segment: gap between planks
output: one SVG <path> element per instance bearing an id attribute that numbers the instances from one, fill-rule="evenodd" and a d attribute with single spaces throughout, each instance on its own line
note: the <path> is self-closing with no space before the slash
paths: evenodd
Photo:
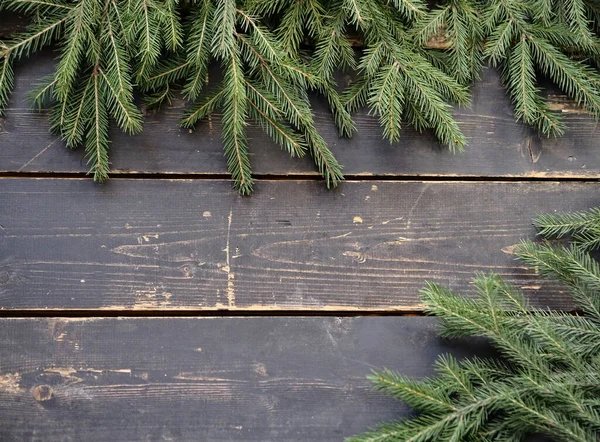
<path id="1" fill-rule="evenodd" d="M 549 183 L 566 182 L 596 183 L 600 181 L 600 176 L 594 177 L 557 172 L 529 172 L 531 173 L 511 176 L 501 175 L 490 175 L 486 176 L 470 175 L 423 174 L 419 175 L 389 175 L 357 174 L 345 175 L 345 182 L 373 181 L 390 182 L 450 182 L 483 183 L 487 182 L 502 183 L 549 182 Z M 122 173 L 118 172 L 109 173 L 110 179 L 118 180 L 122 179 L 133 180 L 188 180 L 201 181 L 218 180 L 231 181 L 231 175 L 224 173 L 175 173 L 163 172 L 159 173 L 133 172 Z M 61 172 L 0 172 L 0 179 L 22 178 L 43 179 L 92 179 L 89 174 L 82 172 L 73 172 L 69 173 Z M 324 181 L 320 175 L 307 173 L 301 174 L 272 175 L 268 174 L 253 174 L 254 181 L 296 181 L 315 182 Z"/>
<path id="2" fill-rule="evenodd" d="M 422 310 L 378 310 L 360 309 L 342 310 L 278 309 L 236 309 L 200 310 L 189 309 L 173 310 L 133 310 L 124 308 L 122 309 L 100 309 L 78 310 L 46 309 L 28 309 L 0 310 L 0 319 L 13 318 L 51 318 L 55 317 L 74 318 L 156 318 L 167 318 L 171 317 L 184 318 L 223 317 L 328 317 L 396 316 L 417 317 L 427 316 Z"/>

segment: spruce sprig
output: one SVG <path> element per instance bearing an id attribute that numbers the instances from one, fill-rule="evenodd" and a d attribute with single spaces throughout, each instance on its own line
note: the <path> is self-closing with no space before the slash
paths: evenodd
<path id="1" fill-rule="evenodd" d="M 483 63 L 483 57 L 482 53 L 484 36 L 484 31 L 479 11 L 481 5 L 471 0 L 449 0 L 440 4 L 425 14 L 419 15 L 411 32 L 418 47 L 422 47 L 426 56 L 438 67 L 453 77 L 462 84 L 470 84 L 473 80 L 478 79 Z"/>
<path id="2" fill-rule="evenodd" d="M 142 131 L 142 116 L 135 104 L 133 95 L 134 73 L 139 77 L 155 65 L 163 47 L 175 49 L 179 40 L 178 21 L 170 19 L 168 14 L 174 14 L 175 0 L 143 0 L 126 2 L 115 0 L 81 0 L 74 2 L 51 0 L 42 2 L 35 0 L 9 0 L 1 4 L 4 9 L 30 14 L 32 22 L 27 31 L 0 46 L 0 109 L 6 106 L 13 85 L 12 64 L 17 60 L 53 43 L 59 43 L 61 54 L 54 73 L 31 95 L 34 105 L 40 108 L 49 106 L 52 128 L 72 148 L 84 143 L 89 165 L 96 181 L 107 180 L 110 166 L 108 154 L 110 142 L 108 132 L 111 117 L 125 133 L 133 134 Z"/>
<path id="3" fill-rule="evenodd" d="M 316 129 L 307 92 L 311 88 L 317 87 L 318 81 L 308 66 L 299 59 L 293 57 L 281 39 L 265 26 L 258 16 L 238 7 L 235 0 L 201 0 L 193 4 L 185 42 L 187 57 L 171 64 L 166 64 L 150 77 L 145 89 L 156 92 L 171 87 L 174 82 L 184 81 L 183 93 L 194 103 L 181 122 L 184 127 L 193 127 L 200 121 L 218 110 L 222 110 L 223 120 L 222 137 L 228 168 L 240 193 L 251 194 L 253 187 L 245 128 L 250 120 L 262 127 L 268 135 L 291 155 L 301 157 L 310 152 L 319 170 L 325 178 L 328 186 L 336 186 L 342 178 L 341 167 Z M 217 61 L 222 68 L 223 78 L 217 87 L 202 95 L 203 90 L 208 78 L 208 68 L 211 61 Z M 161 97 L 168 95 L 159 93 Z"/>
<path id="4" fill-rule="evenodd" d="M 108 125 L 112 119 L 127 134 L 141 131 L 141 115 L 134 102 L 134 90 L 140 89 L 146 104 L 155 106 L 172 99 L 179 89 L 193 105 L 181 123 L 188 128 L 217 111 L 223 115 L 223 147 L 236 186 L 244 195 L 253 191 L 246 128 L 250 121 L 261 126 L 269 136 L 295 157 L 310 152 L 330 188 L 343 179 L 341 167 L 316 128 L 308 95 L 313 90 L 326 97 L 341 136 L 351 136 L 356 128 L 351 114 L 364 107 L 379 119 L 385 139 L 399 142 L 403 125 L 434 132 L 439 141 L 453 150 L 462 150 L 467 140 L 453 116 L 451 105 L 469 102 L 468 85 L 477 78 L 485 61 L 501 69 L 503 82 L 515 106 L 515 117 L 549 136 L 562 134 L 566 128 L 561 117 L 548 103 L 539 81 L 545 76 L 600 120 L 600 45 L 599 32 L 600 6 L 596 0 L 441 0 L 432 7 L 420 0 L 3 0 L 0 9 L 26 14 L 32 20 L 26 32 L 0 43 L 0 112 L 7 106 L 14 81 L 13 63 L 47 46 L 56 45 L 61 51 L 55 73 L 31 94 L 34 105 L 51 108 L 52 128 L 72 147 L 85 143 L 91 171 L 100 182 L 108 177 Z M 350 71 L 354 80 L 343 92 L 335 79 L 340 71 Z M 220 66 L 221 75 L 208 79 L 210 65 Z"/>
<path id="5" fill-rule="evenodd" d="M 371 114 L 377 116 L 382 127 L 384 137 L 393 142 L 399 141 L 402 124 L 407 123 L 419 130 L 432 129 L 440 142 L 452 149 L 462 150 L 467 141 L 453 117 L 450 103 L 466 104 L 469 100 L 467 88 L 459 83 L 455 77 L 444 72 L 423 54 L 419 45 L 414 42 L 410 31 L 416 19 L 426 13 L 425 3 L 421 0 L 397 0 L 393 2 L 378 0 L 346 0 L 320 1 L 312 0 L 314 7 L 303 9 L 303 15 L 309 29 L 316 28 L 322 32 L 310 31 L 307 36 L 313 43 L 315 48 L 311 61 L 318 79 L 317 90 L 326 96 L 341 135 L 350 136 L 355 129 L 351 114 L 364 107 L 368 107 Z M 341 94 L 333 77 L 336 70 L 357 70 L 357 77 L 349 88 Z M 293 46 L 297 40 L 297 30 L 289 21 L 281 20 L 277 25 L 286 46 Z M 277 1 L 272 8 L 262 8 L 270 12 L 278 12 L 286 16 L 305 2 L 289 2 Z M 357 38 L 362 41 L 362 54 L 357 62 L 350 40 Z M 254 0 L 253 7 L 260 9 L 265 2 Z M 320 11 L 327 11 L 325 17 Z"/>
<path id="6" fill-rule="evenodd" d="M 577 238 L 570 247 L 541 243 L 523 242 L 515 252 L 526 265 L 534 266 L 542 275 L 567 285 L 579 310 L 576 314 L 532 308 L 521 293 L 494 274 L 478 274 L 474 281 L 477 292 L 477 298 L 465 298 L 444 287 L 429 282 L 422 292 L 427 313 L 438 317 L 442 337 L 455 338 L 476 336 L 488 339 L 498 349 L 501 359 L 486 359 L 474 358 L 458 361 L 450 356 L 440 356 L 435 366 L 436 376 L 415 381 L 390 370 L 375 371 L 370 378 L 377 390 L 390 394 L 407 403 L 421 413 L 416 417 L 385 425 L 349 440 L 355 442 L 378 441 L 521 441 L 534 434 L 544 434 L 554 440 L 590 442 L 600 438 L 600 286 L 600 265 L 582 247 Z M 600 228 L 597 208 L 585 213 L 539 216 L 535 224 L 554 236 L 580 234 L 582 230 Z"/>

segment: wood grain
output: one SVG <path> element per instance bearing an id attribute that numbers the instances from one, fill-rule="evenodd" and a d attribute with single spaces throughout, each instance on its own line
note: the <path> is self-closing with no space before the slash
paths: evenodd
<path id="1" fill-rule="evenodd" d="M 0 38 L 9 38 L 16 33 L 24 30 L 27 24 L 26 20 L 16 14 L 2 10 L 0 20 Z"/>
<path id="2" fill-rule="evenodd" d="M 316 124 L 341 163 L 345 166 L 344 172 L 349 176 L 374 175 L 406 176 L 411 175 L 556 177 L 596 177 L 600 171 L 600 152 L 597 141 L 599 132 L 593 120 L 561 95 L 550 90 L 551 106 L 563 112 L 570 129 L 562 139 L 540 139 L 530 130 L 514 121 L 512 106 L 500 84 L 498 75 L 494 70 L 485 69 L 482 80 L 473 87 L 473 103 L 470 109 L 457 109 L 455 115 L 470 143 L 465 154 L 452 154 L 437 144 L 431 133 L 419 134 L 409 128 L 404 128 L 401 142 L 391 145 L 382 138 L 378 122 L 364 111 L 356 115 L 357 132 L 352 139 L 340 139 L 323 99 L 317 97 L 313 100 Z M 195 132 L 177 126 L 186 103 L 176 99 L 171 106 L 157 113 L 146 115 L 144 133 L 131 137 L 112 129 L 111 157 L 114 173 L 162 173 L 205 174 L 226 173 L 226 165 L 220 140 L 221 122 L 218 116 L 198 126 Z M 5 118 L 0 120 L 0 172 L 87 172 L 87 166 L 81 149 L 71 151 L 65 148 L 62 142 L 48 132 L 47 114 L 31 111 L 25 97 L 27 92 L 46 75 L 52 72 L 52 65 L 57 53 L 48 51 L 17 66 L 15 92 Z M 255 173 L 265 175 L 281 175 L 294 174 L 317 175 L 310 159 L 291 159 L 255 126 L 248 129 L 252 162 Z M 349 81 L 349 77 L 342 77 L 341 84 Z"/>
<path id="3" fill-rule="evenodd" d="M 0 319 L 0 392 L 0 440 L 39 441 L 101 440 L 122 441 L 342 441 L 343 437 L 361 432 L 383 420 L 397 419 L 411 412 L 406 405 L 372 391 L 365 377 L 374 368 L 386 367 L 398 370 L 409 376 L 420 377 L 431 374 L 431 364 L 439 353 L 453 353 L 459 358 L 473 353 L 488 355 L 490 350 L 480 341 L 470 341 L 470 345 L 438 339 L 434 319 L 413 317 L 359 318 L 318 317 L 239 318 L 13 319 Z"/>
<path id="4" fill-rule="evenodd" d="M 536 235 L 530 221 L 536 213 L 558 210 L 582 210 L 597 205 L 600 183 L 552 182 L 523 183 L 431 182 L 346 182 L 336 191 L 328 191 L 314 181 L 261 181 L 253 198 L 237 197 L 227 180 L 147 180 L 115 179 L 102 187 L 86 179 L 20 179 L 0 178 L 0 307 L 10 309 L 264 310 L 402 311 L 421 309 L 418 292 L 427 280 L 439 282 L 468 295 L 474 291 L 470 281 L 476 271 L 493 270 L 524 289 L 536 305 L 571 309 L 570 299 L 564 289 L 546 281 L 516 262 L 511 250 L 522 240 Z"/>

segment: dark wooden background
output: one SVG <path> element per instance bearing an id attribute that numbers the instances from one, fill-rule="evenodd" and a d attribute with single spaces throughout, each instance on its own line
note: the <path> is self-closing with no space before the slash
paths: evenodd
<path id="1" fill-rule="evenodd" d="M 564 114 L 570 129 L 562 139 L 541 139 L 515 119 L 496 72 L 487 68 L 473 90 L 473 105 L 455 113 L 470 143 L 465 154 L 455 156 L 439 146 L 431 135 L 404 129 L 402 141 L 392 146 L 382 140 L 378 122 L 363 112 L 356 117 L 358 132 L 351 140 L 340 139 L 322 100 L 314 98 L 317 125 L 344 166 L 347 179 L 337 190 L 327 191 L 309 160 L 292 160 L 257 129 L 250 127 L 252 164 L 258 178 L 254 197 L 240 197 L 232 190 L 222 153 L 219 116 L 191 131 L 177 127 L 184 103 L 177 100 L 166 110 L 146 116 L 144 134 L 132 137 L 112 132 L 113 179 L 101 186 L 90 181 L 81 149 L 70 151 L 48 131 L 47 115 L 30 110 L 25 93 L 52 69 L 56 53 L 48 51 L 18 65 L 15 93 L 0 126 L 0 440 L 157 440 L 330 441 L 361 432 L 381 421 L 410 415 L 408 407 L 371 390 L 365 376 L 374 368 L 388 367 L 418 377 L 432 373 L 431 364 L 439 353 L 450 352 L 459 357 L 490 352 L 484 343 L 444 341 L 436 336 L 434 319 L 420 317 L 419 290 L 426 280 L 439 282 L 470 296 L 474 271 L 494 270 L 526 292 L 534 305 L 568 310 L 573 307 L 565 291 L 514 260 L 513 248 L 521 240 L 536 237 L 530 222 L 535 213 L 585 209 L 599 204 L 600 148 L 596 122 L 554 90 L 548 91 L 552 107 Z M 0 17 L 0 36 L 15 28 L 11 17 Z"/>

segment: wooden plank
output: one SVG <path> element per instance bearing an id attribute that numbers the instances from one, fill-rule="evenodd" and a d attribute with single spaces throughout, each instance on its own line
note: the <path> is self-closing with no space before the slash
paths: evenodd
<path id="1" fill-rule="evenodd" d="M 372 390 L 365 377 L 373 368 L 390 367 L 415 378 L 431 374 L 431 364 L 439 353 L 453 353 L 458 357 L 490 351 L 480 340 L 466 345 L 437 338 L 433 318 L 399 317 L 342 318 L 334 317 L 262 317 L 238 318 L 0 319 L 0 440 L 103 440 L 120 441 L 157 440 L 200 441 L 341 441 L 343 437 L 361 432 L 380 422 L 406 416 L 410 410 L 403 404 Z"/>
<path id="2" fill-rule="evenodd" d="M 401 143 L 391 145 L 381 138 L 381 130 L 376 119 L 363 112 L 356 116 L 357 132 L 352 139 L 340 139 L 323 99 L 313 100 L 317 126 L 349 175 L 390 175 L 399 176 L 416 175 L 596 177 L 600 170 L 600 154 L 597 148 L 598 131 L 595 123 L 589 116 L 571 105 L 561 95 L 551 94 L 551 106 L 564 112 L 570 130 L 562 139 L 539 139 L 527 128 L 514 122 L 512 107 L 500 85 L 499 77 L 494 70 L 485 69 L 483 79 L 473 87 L 473 103 L 470 109 L 458 109 L 455 114 L 470 143 L 465 154 L 456 156 L 438 145 L 431 134 L 419 134 L 409 128 L 405 128 Z M 131 137 L 112 130 L 113 147 L 111 157 L 115 173 L 143 172 L 152 173 L 212 174 L 227 172 L 220 139 L 221 123 L 218 117 L 199 125 L 196 132 L 178 128 L 185 103 L 177 99 L 170 107 L 156 114 L 147 115 L 144 133 Z M 49 134 L 46 115 L 30 110 L 25 95 L 42 77 L 50 73 L 56 53 L 50 51 L 19 65 L 16 70 L 16 90 L 5 118 L 0 120 L 0 172 L 86 172 L 87 168 L 82 150 L 70 151 L 56 137 Z M 275 145 L 257 127 L 249 127 L 251 157 L 254 170 L 257 174 L 275 175 L 298 174 L 316 175 L 311 159 L 291 159 Z M 341 82 L 350 80 L 345 76 Z"/>
<path id="3" fill-rule="evenodd" d="M 9 38 L 16 33 L 20 32 L 24 30 L 27 24 L 26 20 L 16 14 L 9 12 L 3 11 L 0 20 L 0 38 Z"/>
<path id="4" fill-rule="evenodd" d="M 535 235 L 530 219 L 537 213 L 559 210 L 582 210 L 596 205 L 600 183 L 557 182 L 507 183 L 445 182 L 346 182 L 336 191 L 328 191 L 314 181 L 261 181 L 254 197 L 239 197 L 225 180 L 164 180 L 116 179 L 101 187 L 86 179 L 20 179 L 0 178 L 0 307 L 6 309 L 47 309 L 282 310 L 419 310 L 418 290 L 430 279 L 469 295 L 474 290 L 470 280 L 476 271 L 493 270 L 525 289 L 536 305 L 568 309 L 572 303 L 562 288 L 541 280 L 533 270 L 522 267 L 511 252 L 516 244 Z"/>

